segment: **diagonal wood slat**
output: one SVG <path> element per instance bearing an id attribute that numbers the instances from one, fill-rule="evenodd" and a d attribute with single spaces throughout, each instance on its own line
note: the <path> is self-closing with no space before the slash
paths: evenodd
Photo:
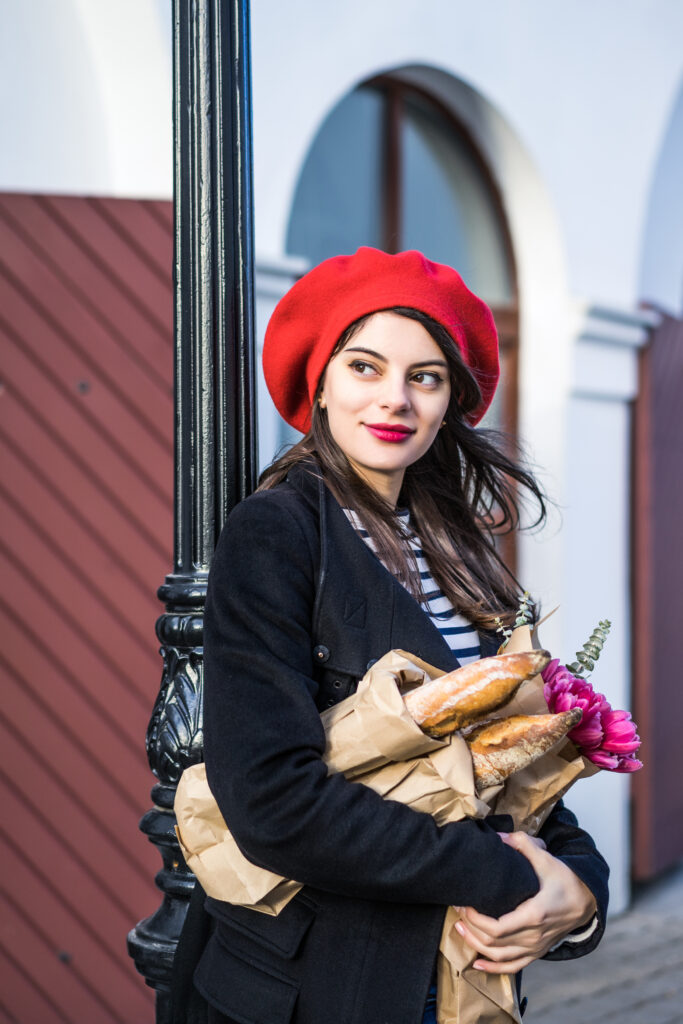
<path id="1" fill-rule="evenodd" d="M 130 451 L 140 431 L 117 429 L 115 420 L 108 430 L 92 416 L 85 402 L 80 406 L 69 393 L 65 393 L 49 367 L 36 361 L 27 345 L 18 333 L 3 332 L 5 336 L 3 347 L 3 359 L 6 387 L 12 390 L 35 418 L 40 420 L 72 455 L 81 457 L 90 476 L 96 478 L 101 486 L 115 492 L 131 518 L 144 525 L 145 521 L 133 496 L 141 491 L 155 518 L 162 521 L 167 509 L 168 494 L 139 459 L 136 451 Z M 90 391 L 85 396 L 89 401 L 97 397 Z"/>
<path id="2" fill-rule="evenodd" d="M 70 1018 L 54 1006 L 49 994 L 41 983 L 36 981 L 15 958 L 12 943 L 16 933 L 12 921 L 7 920 L 6 931 L 10 937 L 6 945 L 0 939 L 0 959 L 2 963 L 3 989 L 3 998 L 7 1005 L 10 1018 L 22 1024 L 26 1021 L 39 1021 L 43 1024 L 71 1024 Z"/>
<path id="3" fill-rule="evenodd" d="M 167 245 L 169 234 L 166 225 L 148 214 L 149 203 L 141 208 L 139 203 L 103 198 L 90 198 L 89 203 L 92 208 L 121 238 L 128 247 L 133 250 L 140 260 L 157 279 L 167 294 L 172 291 L 172 281 L 169 272 Z M 168 321 L 165 325 L 165 330 L 172 331 L 172 307 L 169 307 Z M 140 229 L 141 212 L 146 215 L 144 231 Z M 162 312 L 162 303 L 158 302 L 154 307 L 158 313 Z"/>
<path id="4" fill-rule="evenodd" d="M 152 671 L 156 666 L 155 651 L 150 648 L 143 630 L 144 623 L 137 622 L 109 601 L 103 579 L 92 572 L 90 578 L 79 570 L 78 559 L 86 553 L 65 546 L 58 535 L 53 542 L 35 507 L 25 505 L 14 496 L 13 489 L 0 482 L 0 514 L 3 524 L 3 542 L 12 551 L 22 551 L 17 559 L 32 576 L 40 580 L 41 589 L 54 601 L 65 608 L 79 610 L 77 615 L 67 614 L 82 629 L 84 625 L 89 632 L 105 638 L 97 647 L 114 663 L 121 644 L 135 643 Z"/>
<path id="5" fill-rule="evenodd" d="M 103 536 L 102 549 L 115 553 L 144 590 L 144 583 L 160 563 L 165 546 L 162 535 L 156 536 L 147 528 L 143 531 L 108 485 L 103 486 L 90 474 L 76 447 L 62 445 L 59 439 L 49 432 L 49 422 L 40 413 L 37 417 L 5 384 L 0 413 L 0 432 L 4 449 L 10 446 L 34 475 L 72 514 L 77 521 L 88 520 L 93 535 Z"/>
<path id="6" fill-rule="evenodd" d="M 139 573 L 133 574 L 117 557 L 107 538 L 95 524 L 85 518 L 72 504 L 65 505 L 58 494 L 45 484 L 45 479 L 30 469 L 26 460 L 9 444 L 4 450 L 5 486 L 0 479 L 0 487 L 7 501 L 13 504 L 26 519 L 27 523 L 43 537 L 48 537 L 55 554 L 69 564 L 76 561 L 85 586 L 91 584 L 95 590 L 101 588 L 103 578 L 108 578 L 107 598 L 127 623 L 142 636 L 147 648 L 154 617 L 150 616 L 148 588 Z M 42 521 L 45 517 L 50 523 L 50 531 L 46 530 Z"/>
<path id="7" fill-rule="evenodd" d="M 87 317 L 94 330 L 97 324 L 100 338 L 108 337 L 113 347 L 144 375 L 152 388 L 168 395 L 172 394 L 172 382 L 163 371 L 163 361 L 173 341 L 150 329 L 147 323 L 114 285 L 103 268 L 95 264 L 72 237 L 62 229 L 33 197 L 24 196 L 0 197 L 0 217 L 10 225 L 14 234 L 25 241 L 27 253 L 13 254 L 10 249 L 5 253 L 8 263 L 22 273 L 29 287 L 35 275 L 40 273 L 45 264 L 71 297 L 71 307 L 65 300 L 60 307 L 52 309 L 53 314 L 66 318 Z M 22 263 L 17 263 L 17 255 L 21 255 Z"/>
<path id="8" fill-rule="evenodd" d="M 106 648 L 101 646 L 102 637 L 83 629 L 74 612 L 67 604 L 44 593 L 40 578 L 32 574 L 5 545 L 4 541 L 0 536 L 0 570 L 18 605 L 25 601 L 32 613 L 23 620 L 17 611 L 12 617 L 17 628 L 24 626 L 27 634 L 36 620 L 45 624 L 45 631 L 36 638 L 44 643 L 45 633 L 56 642 L 43 650 L 57 662 L 61 647 L 69 659 L 59 665 L 82 691 L 91 694 L 93 702 L 99 709 L 104 719 L 116 724 L 123 738 L 135 745 L 136 730 L 134 724 L 135 716 L 145 711 L 145 697 L 131 688 L 129 667 L 132 651 L 125 651 L 126 663 L 120 666 L 110 662 Z M 18 646 L 15 650 L 15 659 L 22 656 Z"/>
<path id="9" fill-rule="evenodd" d="M 126 1024 L 117 1011 L 110 1007 L 94 993 L 87 979 L 81 979 L 76 972 L 72 971 L 69 964 L 59 959 L 58 952 L 37 920 L 24 916 L 21 906 L 7 891 L 0 893 L 0 913 L 13 920 L 15 932 L 12 954 L 16 964 L 28 973 L 32 972 L 34 963 L 38 968 L 43 990 L 48 996 L 55 1010 L 62 1013 L 73 1007 L 78 1019 L 96 1024 Z"/>
<path id="10" fill-rule="evenodd" d="M 64 829 L 65 843 L 79 853 L 81 846 L 87 849 L 93 872 L 102 876 L 102 887 L 110 887 L 110 896 L 128 910 L 128 901 L 135 897 L 144 898 L 148 876 L 142 849 L 138 850 L 130 849 L 122 838 L 122 831 L 112 826 L 112 815 L 106 815 L 107 805 L 100 807 L 94 806 L 94 793 L 88 785 L 89 777 L 69 776 L 62 765 L 52 766 L 46 752 L 38 743 L 32 733 L 9 722 L 3 714 L 0 718 L 0 736 L 6 737 L 5 749 L 15 768 L 17 778 L 12 781 L 18 791 L 23 793 L 27 801 L 32 801 L 43 821 L 49 823 L 57 834 Z M 138 883 L 137 893 L 120 892 L 111 886 L 109 871 L 111 858 L 124 857 L 137 877 L 128 884 Z M 40 791 L 44 797 L 39 808 L 33 794 Z M 127 809 L 123 814 L 123 822 L 134 816 Z"/>
<path id="11" fill-rule="evenodd" d="M 171 393 L 157 363 L 164 358 L 167 347 L 160 339 L 140 350 L 135 344 L 136 333 L 124 334 L 125 324 L 120 320 L 112 321 L 96 302 L 98 281 L 91 282 L 92 290 L 85 292 L 81 274 L 70 265 L 56 262 L 51 251 L 27 234 L 27 228 L 10 215 L 0 199 L 0 253 L 11 253 L 11 261 L 6 255 L 0 265 L 8 286 L 16 295 L 16 302 L 22 297 L 33 317 L 33 326 L 59 337 L 65 346 L 70 346 L 91 371 L 105 378 L 108 385 L 121 401 L 125 401 L 142 416 L 147 413 L 147 428 L 158 435 L 164 448 L 170 441 L 157 422 L 172 412 Z M 25 327 L 23 334 L 30 336 L 31 330 Z M 12 318 L 16 324 L 21 319 L 15 314 Z"/>
<path id="12" fill-rule="evenodd" d="M 41 366 L 68 398 L 85 408 L 84 398 L 98 389 L 98 403 L 90 402 L 89 416 L 99 419 L 105 431 L 111 423 L 118 422 L 123 430 L 136 430 L 140 436 L 140 443 L 149 446 L 148 460 L 154 463 L 151 471 L 155 473 L 157 459 L 164 465 L 172 449 L 165 426 L 172 415 L 170 397 L 164 394 L 156 395 L 135 365 L 114 349 L 106 366 L 104 346 L 99 347 L 98 356 L 94 356 L 96 338 L 89 334 L 87 344 L 79 343 L 76 331 L 84 332 L 80 324 L 69 324 L 52 316 L 47 302 L 54 302 L 52 282 L 48 275 L 40 275 L 41 302 L 37 301 L 6 264 L 0 267 L 0 309 L 16 306 L 13 323 L 21 323 L 21 335 L 17 337 L 14 328 L 2 320 L 3 332 L 28 351 L 36 364 Z"/>
<path id="13" fill-rule="evenodd" d="M 162 340 L 169 340 L 172 321 L 164 307 L 171 297 L 170 276 L 168 283 L 162 283 L 157 274 L 150 270 L 147 260 L 140 258 L 141 246 L 128 244 L 116 227 L 117 221 L 115 217 L 102 216 L 95 205 L 88 199 L 85 203 L 66 198 L 60 201 L 41 196 L 40 203 L 46 212 L 85 254 L 88 259 L 111 283 L 125 300 Z"/>
<path id="14" fill-rule="evenodd" d="M 162 671 L 153 626 L 162 610 L 155 592 L 172 565 L 173 414 L 173 218 L 171 202 L 0 194 L 0 539 L 0 614 L 5 622 L 0 669 L 7 680 L 0 709 L 0 737 L 5 753 L 0 781 L 2 836 L 13 886 L 3 895 L 0 964 L 3 978 L 0 1021 L 48 1024 L 151 1024 L 154 1017 L 153 995 L 136 972 L 124 946 L 127 929 L 159 905 L 153 878 L 159 859 L 137 830 L 153 780 L 145 760 L 144 737 Z"/>
<path id="15" fill-rule="evenodd" d="M 15 848 L 8 844 L 6 848 L 7 868 L 22 892 L 22 909 L 35 919 L 44 922 L 49 921 L 55 933 L 59 935 L 60 948 L 56 951 L 68 957 L 71 965 L 95 978 L 111 974 L 122 991 L 127 992 L 131 1005 L 136 1008 L 136 1014 L 142 1018 L 147 1015 L 151 996 L 138 986 L 127 968 L 125 949 L 109 949 L 103 943 L 97 929 L 81 915 L 73 904 L 63 899 L 61 893 L 55 889 L 49 878 L 36 872 Z"/>

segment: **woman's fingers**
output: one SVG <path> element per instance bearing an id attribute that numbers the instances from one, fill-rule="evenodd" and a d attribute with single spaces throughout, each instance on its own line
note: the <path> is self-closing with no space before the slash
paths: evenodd
<path id="1" fill-rule="evenodd" d="M 537 928 L 540 923 L 536 905 L 531 906 L 532 900 L 527 900 L 515 910 L 499 918 L 490 917 L 481 913 L 470 907 L 462 909 L 461 915 L 481 940 L 501 944 L 506 943 L 510 936 Z"/>
<path id="2" fill-rule="evenodd" d="M 539 849 L 545 851 L 547 848 L 545 841 L 538 837 L 527 836 L 526 839 Z"/>
<path id="3" fill-rule="evenodd" d="M 466 942 L 484 958 L 477 968 L 493 973 L 504 973 L 517 970 L 544 954 L 572 930 L 589 919 L 595 911 L 595 900 L 589 890 L 565 864 L 549 854 L 529 837 L 519 833 L 512 833 L 503 840 L 528 857 L 539 879 L 540 887 L 538 894 L 524 902 L 515 910 L 497 919 L 480 913 L 472 908 L 460 908 L 461 920 L 455 926 Z"/>
<path id="4" fill-rule="evenodd" d="M 465 942 L 488 960 L 495 962 L 504 962 L 530 955 L 530 949 L 526 944 L 516 941 L 498 945 L 484 941 L 461 921 L 455 926 Z"/>
<path id="5" fill-rule="evenodd" d="M 456 926 L 464 941 L 479 953 L 480 957 L 474 961 L 473 967 L 485 973 L 498 974 L 514 973 L 527 967 L 539 954 L 529 952 L 528 948 L 515 944 L 497 947 L 481 943 L 463 923 L 459 922 Z"/>
<path id="6" fill-rule="evenodd" d="M 533 864 L 534 860 L 534 851 L 546 851 L 546 844 L 542 839 L 530 836 L 522 832 L 514 832 L 512 833 L 502 833 L 501 838 L 506 844 L 511 846 L 524 854 Z"/>

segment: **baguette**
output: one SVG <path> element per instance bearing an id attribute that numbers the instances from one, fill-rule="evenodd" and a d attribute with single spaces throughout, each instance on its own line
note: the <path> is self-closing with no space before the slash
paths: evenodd
<path id="1" fill-rule="evenodd" d="M 530 651 L 526 652 L 502 654 L 482 659 L 438 678 L 404 695 L 404 701 L 411 716 L 429 736 L 439 737 L 482 720 L 509 701 L 523 682 L 540 672 L 551 661 L 548 651 Z"/>
<path id="2" fill-rule="evenodd" d="M 581 721 L 582 715 L 581 709 L 575 708 L 569 711 L 556 714 L 538 715 L 518 715 L 475 727 L 464 737 L 472 755 L 475 783 L 479 791 L 493 785 L 498 785 L 514 773 L 526 767 L 549 750 Z"/>

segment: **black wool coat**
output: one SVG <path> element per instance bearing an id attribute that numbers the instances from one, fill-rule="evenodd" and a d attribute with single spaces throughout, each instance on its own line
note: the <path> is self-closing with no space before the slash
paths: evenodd
<path id="1" fill-rule="evenodd" d="M 327 771 L 322 760 L 325 743 L 319 712 L 351 694 L 372 661 L 399 647 L 446 671 L 456 668 L 457 660 L 420 606 L 383 566 L 358 535 L 312 466 L 293 469 L 285 483 L 250 497 L 235 507 L 221 536 L 211 571 L 205 618 L 205 758 L 209 783 L 224 817 L 244 854 L 253 862 L 305 885 L 277 918 L 209 899 L 205 906 L 215 923 L 193 979 L 201 995 L 231 1020 L 253 1024 L 420 1024 L 432 973 L 447 905 L 470 905 L 487 914 L 501 916 L 538 891 L 538 880 L 527 859 L 501 842 L 490 821 L 465 821 L 438 827 L 432 819 Z M 596 894 L 600 927 L 584 945 L 552 954 L 561 957 L 589 952 L 601 936 L 607 903 L 607 866 L 570 811 L 559 806 L 541 832 L 551 853 L 561 857 Z M 482 655 L 495 653 L 496 639 L 482 635 Z"/>

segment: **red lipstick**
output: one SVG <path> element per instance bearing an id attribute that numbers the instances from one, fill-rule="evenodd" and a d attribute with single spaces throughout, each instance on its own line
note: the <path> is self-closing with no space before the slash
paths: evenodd
<path id="1" fill-rule="evenodd" d="M 378 424 L 365 424 L 366 427 L 374 436 L 383 441 L 391 443 L 402 443 L 416 431 L 403 425 L 393 425 L 380 423 Z"/>

